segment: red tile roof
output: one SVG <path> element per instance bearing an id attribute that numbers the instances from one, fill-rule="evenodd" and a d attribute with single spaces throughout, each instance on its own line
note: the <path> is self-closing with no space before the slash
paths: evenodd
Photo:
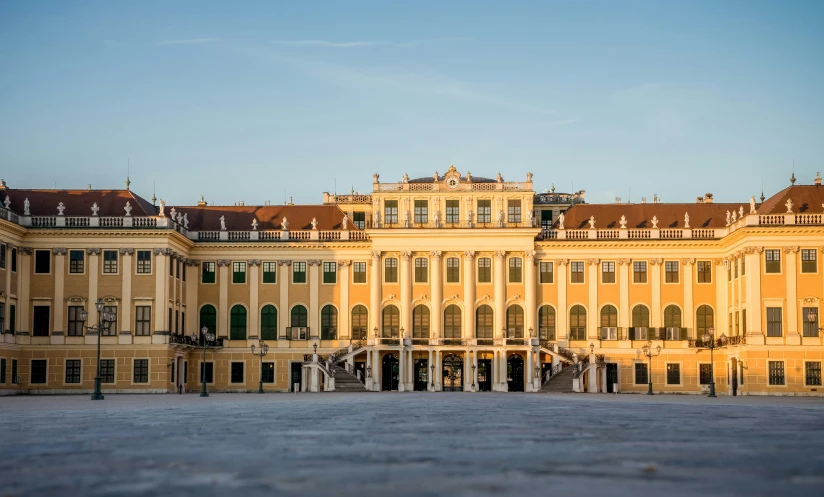
<path id="1" fill-rule="evenodd" d="M 576 204 L 566 211 L 564 225 L 566 229 L 579 229 L 590 228 L 588 223 L 590 216 L 595 216 L 595 229 L 617 229 L 621 226 L 619 221 L 622 215 L 626 217 L 628 229 L 639 229 L 652 228 L 652 216 L 658 217 L 658 228 L 684 228 L 685 213 L 689 214 L 691 228 L 707 228 L 724 227 L 726 223 L 726 211 L 738 210 L 742 205 L 746 214 L 749 210 L 749 204 L 696 203 L 692 204 L 657 203 L 647 204 Z M 557 219 L 553 226 L 558 227 Z"/>
<path id="2" fill-rule="evenodd" d="M 824 212 L 824 186 L 820 185 L 794 185 L 788 187 L 772 196 L 763 203 L 757 210 L 759 214 L 781 214 L 787 212 L 786 203 L 788 199 L 792 200 L 793 205 L 792 210 L 795 213 L 820 213 Z"/>
<path id="3" fill-rule="evenodd" d="M 288 230 L 307 230 L 312 229 L 312 219 L 317 218 L 319 230 L 340 230 L 344 213 L 335 205 L 269 205 L 267 206 L 175 206 L 176 211 L 187 215 L 189 223 L 189 230 L 196 231 L 212 231 L 221 229 L 220 218 L 225 217 L 226 230 L 233 231 L 247 231 L 252 229 L 252 219 L 257 219 L 258 225 L 257 230 L 282 230 L 282 221 L 285 216 L 289 222 Z M 347 228 L 351 230 L 357 230 L 350 218 Z M 172 207 L 166 206 L 165 211 L 168 216 Z"/>
<path id="4" fill-rule="evenodd" d="M 157 208 L 141 197 L 128 190 L 67 190 L 45 189 L 6 189 L 0 191 L 0 201 L 4 200 L 7 195 L 11 201 L 10 209 L 22 216 L 24 209 L 24 200 L 28 199 L 30 203 L 30 213 L 34 216 L 53 216 L 58 214 L 58 205 L 61 201 L 65 207 L 63 214 L 67 216 L 92 216 L 92 205 L 96 202 L 99 208 L 98 216 L 124 216 L 126 202 L 131 203 L 131 216 L 157 216 Z"/>

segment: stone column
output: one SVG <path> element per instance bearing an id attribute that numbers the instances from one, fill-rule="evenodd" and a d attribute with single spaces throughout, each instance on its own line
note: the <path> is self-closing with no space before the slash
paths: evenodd
<path id="1" fill-rule="evenodd" d="M 681 260 L 683 271 L 683 289 L 684 295 L 682 319 L 682 326 L 688 329 L 689 338 L 695 337 L 694 322 L 694 317 L 695 313 L 694 306 L 693 288 L 695 276 L 693 271 L 695 262 L 695 258 L 686 258 Z"/>
<path id="2" fill-rule="evenodd" d="M 176 273 L 178 261 L 180 257 L 177 253 L 172 252 L 167 263 L 170 263 L 171 273 L 166 280 L 169 286 L 167 290 L 168 299 L 173 313 L 173 320 L 169 330 L 170 335 L 174 333 L 176 322 L 179 316 L 179 311 L 175 312 L 178 308 L 179 295 L 177 292 L 177 284 Z"/>
<path id="3" fill-rule="evenodd" d="M 748 295 L 746 308 L 747 310 L 747 337 L 746 339 L 748 344 L 764 344 L 764 336 L 762 332 L 761 303 L 761 289 L 760 285 L 761 277 L 761 255 L 763 252 L 763 247 L 747 247 L 745 250 L 746 264 L 750 272 L 750 276 L 747 281 L 747 293 Z"/>
<path id="4" fill-rule="evenodd" d="M 310 336 L 320 337 L 319 317 L 320 311 L 319 306 L 320 270 L 321 260 L 309 260 L 307 264 L 308 265 L 309 299 L 309 318 Z"/>
<path id="5" fill-rule="evenodd" d="M 373 356 L 373 367 L 372 371 L 374 390 L 379 392 L 381 389 L 381 385 L 382 365 L 381 361 L 380 352 L 376 347 L 372 352 Z"/>
<path id="6" fill-rule="evenodd" d="M 533 377 L 535 386 L 534 391 L 538 392 L 541 388 L 543 379 L 542 370 L 542 365 L 541 352 L 539 348 L 535 353 L 536 363 L 538 374 L 537 379 L 533 373 Z"/>
<path id="7" fill-rule="evenodd" d="M 336 261 L 339 268 L 340 301 L 339 305 L 338 334 L 338 339 L 351 339 L 349 300 L 350 268 L 352 261 L 347 259 Z"/>
<path id="8" fill-rule="evenodd" d="M 364 384 L 367 391 L 373 391 L 373 380 L 372 376 L 373 372 L 372 361 L 372 352 L 370 349 L 366 349 L 366 370 L 368 373 L 367 377 L 364 380 Z"/>
<path id="9" fill-rule="evenodd" d="M 600 261 L 599 259 L 587 259 L 588 271 L 588 306 L 589 310 L 587 314 L 587 325 L 588 331 L 587 335 L 589 340 L 600 339 L 599 327 L 600 321 L 600 314 L 598 304 L 598 296 L 599 276 L 598 272 Z"/>
<path id="10" fill-rule="evenodd" d="M 404 331 L 401 335 L 402 340 L 405 333 L 411 333 L 412 321 L 411 311 L 412 289 L 411 264 L 411 252 L 407 251 L 401 251 L 400 256 L 400 323 Z"/>
<path id="11" fill-rule="evenodd" d="M 435 377 L 433 365 L 434 365 L 434 353 L 431 347 L 428 351 L 427 376 L 427 391 L 434 391 L 434 381 Z"/>
<path id="12" fill-rule="evenodd" d="M 18 269 L 18 275 L 20 274 L 18 264 L 20 260 L 11 261 L 14 245 L 10 244 L 7 244 L 7 252 L 9 260 L 7 267 L 8 267 L 7 276 L 5 280 L 6 305 L 4 307 L 4 311 L 3 322 L 6 329 L 11 331 L 10 322 L 10 309 L 11 281 L 12 277 L 11 266 L 13 263 Z M 18 296 L 20 293 L 20 284 L 21 278 L 17 277 L 18 285 Z M 6 330 L 0 330 L 0 333 L 4 332 Z"/>
<path id="13" fill-rule="evenodd" d="M 30 284 L 32 272 L 31 265 L 31 261 L 32 249 L 27 247 L 20 247 L 18 251 L 20 255 L 20 265 L 18 269 L 18 279 L 19 295 L 16 316 L 17 323 L 14 324 L 18 332 L 31 333 L 31 329 L 29 325 L 30 305 Z"/>
<path id="14" fill-rule="evenodd" d="M 406 362 L 406 351 L 402 345 L 398 352 L 399 360 L 398 383 L 398 391 L 401 392 L 405 391 L 405 378 L 407 365 Z M 401 337 L 401 344 L 403 344 L 403 340 Z"/>
<path id="15" fill-rule="evenodd" d="M 219 289 L 218 316 L 218 321 L 217 325 L 218 337 L 229 337 L 230 314 L 228 307 L 228 300 L 229 270 L 230 260 L 222 259 L 217 261 L 219 269 L 218 280 Z"/>
<path id="16" fill-rule="evenodd" d="M 622 258 L 617 260 L 618 268 L 618 284 L 620 285 L 619 296 L 619 326 L 627 330 L 628 337 L 628 329 L 631 325 L 630 317 L 631 313 L 629 302 L 629 267 L 631 263 L 631 259 Z M 649 326 L 653 326 L 651 322 Z"/>
<path id="17" fill-rule="evenodd" d="M 715 259 L 716 269 L 716 294 L 715 321 L 714 325 L 716 337 L 723 333 L 727 334 L 728 292 L 726 274 L 730 261 L 725 259 Z M 695 308 L 691 312 L 696 313 Z"/>
<path id="18" fill-rule="evenodd" d="M 531 348 L 527 350 L 526 372 L 525 373 L 526 378 L 524 380 L 525 392 L 533 392 L 534 381 L 530 381 L 534 378 L 534 374 L 533 353 Z"/>
<path id="19" fill-rule="evenodd" d="M 99 297 L 98 293 L 99 277 L 100 273 L 99 266 L 99 256 L 101 252 L 101 248 L 87 248 L 86 252 L 88 256 L 88 275 L 89 279 L 88 302 L 88 306 L 87 310 L 88 314 L 86 326 L 98 325 L 98 314 L 94 307 Z M 162 330 L 162 327 L 156 328 L 158 330 Z M 165 297 L 161 302 L 165 302 Z M 157 326 L 158 320 L 155 321 Z"/>
<path id="20" fill-rule="evenodd" d="M 661 266 L 663 263 L 663 259 L 650 259 L 649 262 L 650 266 L 651 292 L 651 325 L 656 326 L 662 326 L 663 324 L 661 313 Z"/>
<path id="21" fill-rule="evenodd" d="M 475 385 L 474 391 L 479 391 L 478 376 L 478 354 L 477 350 L 473 352 L 473 361 L 472 363 L 474 367 L 473 370 L 473 382 Z"/>
<path id="22" fill-rule="evenodd" d="M 472 369 L 471 367 L 473 363 L 471 351 L 467 349 L 464 353 L 465 356 L 464 361 L 464 379 L 463 384 L 464 392 L 471 392 L 473 383 L 472 376 Z"/>
<path id="23" fill-rule="evenodd" d="M 797 262 L 799 246 L 786 246 L 784 251 L 786 262 L 786 267 L 787 309 L 787 328 L 786 345 L 801 345 L 801 337 L 798 330 L 798 312 L 797 283 Z"/>
<path id="24" fill-rule="evenodd" d="M 495 337 L 499 339 L 504 338 L 504 334 L 503 330 L 505 326 L 506 286 L 506 272 L 505 268 L 506 256 L 506 251 L 496 251 L 494 254 L 494 277 L 493 275 L 494 287 L 495 315 Z"/>
<path id="25" fill-rule="evenodd" d="M 729 330 L 724 330 L 723 333 L 730 336 L 734 336 L 734 317 L 737 299 L 736 296 L 736 280 L 740 280 L 740 274 L 739 278 L 735 278 L 734 274 L 737 269 L 736 265 L 738 262 L 736 256 L 732 255 L 729 259 L 729 263 L 731 266 L 733 274 L 733 278 L 727 283 L 727 287 L 729 298 L 729 307 L 726 311 L 728 315 L 728 322 Z M 718 336 L 722 333 L 717 332 Z"/>
<path id="26" fill-rule="evenodd" d="M 132 266 L 132 258 L 135 248 L 121 248 L 119 251 L 122 258 L 121 285 L 121 305 L 119 311 L 119 321 L 118 326 L 119 334 L 125 335 L 131 332 L 132 283 L 132 276 L 134 269 Z M 127 343 L 131 343 L 130 337 Z"/>
<path id="27" fill-rule="evenodd" d="M 555 267 L 558 289 L 556 317 L 556 337 L 560 345 L 565 347 L 569 345 L 568 336 L 568 318 L 569 312 L 567 308 L 567 273 L 568 259 L 555 259 Z"/>
<path id="28" fill-rule="evenodd" d="M 499 387 L 500 391 L 504 392 L 508 392 L 508 373 L 507 354 L 505 350 L 501 348 L 500 353 L 500 380 L 501 382 Z"/>
<path id="29" fill-rule="evenodd" d="M 431 329 L 430 338 L 437 338 L 441 336 L 442 304 L 443 296 L 442 251 L 430 251 L 431 261 L 431 308 L 430 319 Z"/>
<path id="30" fill-rule="evenodd" d="M 736 301 L 735 309 L 737 322 L 739 323 L 738 327 L 735 331 L 735 335 L 740 335 L 743 324 L 740 314 L 743 307 L 743 302 L 745 298 L 743 291 L 743 282 L 744 278 L 743 269 L 746 267 L 743 253 L 739 251 L 738 255 L 739 257 L 740 271 L 738 280 L 737 281 L 737 293 L 738 297 Z"/>
<path id="31" fill-rule="evenodd" d="M 528 250 L 525 254 L 525 303 L 526 307 L 525 320 L 526 333 L 531 339 L 533 335 L 529 335 L 529 329 L 533 330 L 534 336 L 539 336 L 537 325 L 537 295 L 535 250 Z"/>
<path id="32" fill-rule="evenodd" d="M 65 321 L 64 317 L 65 301 L 64 297 L 65 275 L 66 271 L 65 268 L 66 248 L 53 248 L 54 260 L 54 283 L 53 320 L 53 335 L 60 334 L 65 334 Z M 7 279 L 11 278 L 11 271 L 7 270 Z"/>
<path id="33" fill-rule="evenodd" d="M 475 252 L 467 249 L 464 253 L 464 293 L 465 315 L 464 338 L 470 339 L 474 339 L 476 335 L 475 324 L 475 311 L 476 291 L 474 270 L 475 266 Z"/>
<path id="34" fill-rule="evenodd" d="M 376 328 L 380 329 L 381 325 L 381 307 L 381 278 L 382 274 L 381 261 L 381 251 L 373 251 L 371 254 L 371 272 L 370 276 L 371 280 L 370 289 L 370 307 L 369 311 L 370 321 L 370 328 L 368 331 L 368 336 L 373 336 L 374 330 Z"/>
<path id="35" fill-rule="evenodd" d="M 186 323 L 186 328 L 183 332 L 189 335 L 196 332 L 199 337 L 199 319 L 198 296 L 199 283 L 198 276 L 198 270 L 201 262 L 197 260 L 187 259 L 184 270 L 187 272 L 187 285 L 186 296 L 187 310 L 190 316 Z"/>
<path id="36" fill-rule="evenodd" d="M 286 337 L 286 328 L 290 325 L 289 321 L 290 317 L 289 301 L 290 269 L 292 260 L 277 260 L 279 268 L 279 305 L 278 328 L 278 337 Z M 289 347 L 289 341 L 279 341 L 279 347 Z"/>
<path id="37" fill-rule="evenodd" d="M 260 325 L 259 321 L 260 317 L 259 300 L 260 278 L 260 270 L 261 260 L 250 260 L 247 262 L 249 269 L 249 277 L 248 281 L 249 287 L 249 307 L 248 314 L 249 318 L 248 322 L 249 324 L 248 328 L 249 332 L 246 337 L 250 338 L 255 337 L 262 338 L 260 331 Z"/>

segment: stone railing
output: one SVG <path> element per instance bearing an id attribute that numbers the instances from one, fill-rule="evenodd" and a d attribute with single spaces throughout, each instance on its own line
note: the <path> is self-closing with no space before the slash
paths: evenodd
<path id="1" fill-rule="evenodd" d="M 0 207 L 0 218 L 4 219 L 11 222 L 19 224 L 19 218 L 18 214 L 14 213 L 14 212 L 3 207 Z"/>
<path id="2" fill-rule="evenodd" d="M 380 229 L 420 229 L 424 228 L 431 229 L 491 229 L 534 228 L 534 222 L 527 219 L 517 222 L 512 222 L 482 221 L 484 222 L 462 220 L 453 222 L 446 222 L 442 219 L 436 223 L 433 219 L 429 219 L 425 222 L 401 221 L 388 223 L 386 222 L 374 223 L 369 228 Z"/>
<path id="3" fill-rule="evenodd" d="M 371 238 L 363 231 L 335 230 L 301 230 L 297 231 L 281 230 L 255 231 L 220 231 L 190 231 L 187 235 L 189 239 L 200 241 L 229 241 L 233 242 L 244 241 L 319 241 L 323 242 L 334 241 L 367 241 Z"/>
<path id="4" fill-rule="evenodd" d="M 532 182 L 480 182 L 475 183 L 463 180 L 457 185 L 457 190 L 462 191 L 516 191 L 531 192 L 533 186 Z M 453 191 L 440 182 L 433 182 L 424 183 L 416 182 L 412 183 L 408 182 L 394 183 L 373 183 L 373 192 L 419 192 L 442 191 Z M 337 203 L 341 203 L 339 199 Z"/>
<path id="5" fill-rule="evenodd" d="M 156 216 L 62 216 L 58 215 L 52 216 L 21 216 L 7 211 L 10 218 L 22 226 L 34 228 L 106 228 L 110 229 L 131 228 L 154 228 L 159 227 L 173 229 L 186 236 L 188 229 L 169 218 Z"/>
<path id="6" fill-rule="evenodd" d="M 649 229 L 610 229 L 606 230 L 594 229 L 543 229 L 536 239 L 541 240 L 637 240 L 660 239 L 664 240 L 683 239 L 719 239 L 727 234 L 727 229 L 716 228 L 700 229 L 663 229 L 651 228 Z"/>

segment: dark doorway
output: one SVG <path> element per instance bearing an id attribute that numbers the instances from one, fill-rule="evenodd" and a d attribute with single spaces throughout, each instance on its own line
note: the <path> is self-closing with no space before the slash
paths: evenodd
<path id="1" fill-rule="evenodd" d="M 366 362 L 362 361 L 360 362 L 354 362 L 354 368 L 356 375 L 360 380 L 360 381 L 365 382 L 366 376 Z M 360 375 L 356 374 L 360 371 Z"/>
<path id="2" fill-rule="evenodd" d="M 731 364 L 731 379 L 732 395 L 737 397 L 738 377 L 738 372 L 737 361 L 734 359 L 732 359 Z"/>
<path id="3" fill-rule="evenodd" d="M 302 364 L 299 362 L 292 362 L 291 365 L 290 386 L 289 384 L 290 391 L 301 391 L 300 390 L 302 382 Z M 295 388 L 295 384 L 297 384 L 297 390 Z"/>
<path id="4" fill-rule="evenodd" d="M 398 390 L 399 380 L 399 360 L 397 356 L 393 354 L 386 354 L 382 361 L 381 377 L 382 389 L 384 391 L 394 391 Z"/>
<path id="5" fill-rule="evenodd" d="M 508 357 L 507 364 L 507 373 L 508 391 L 513 392 L 524 392 L 524 359 L 519 355 L 513 354 Z"/>
<path id="6" fill-rule="evenodd" d="M 477 374 L 478 378 L 478 388 L 480 392 L 491 391 L 492 387 L 492 359 L 478 359 L 478 366 Z"/>
<path id="7" fill-rule="evenodd" d="M 606 366 L 606 393 L 615 393 L 614 384 L 618 383 L 618 365 L 614 363 L 608 363 Z"/>
<path id="8" fill-rule="evenodd" d="M 446 354 L 443 359 L 443 367 L 442 371 L 443 391 L 463 391 L 463 360 L 459 355 L 453 354 Z"/>
<path id="9" fill-rule="evenodd" d="M 429 369 L 428 368 L 428 359 L 415 359 L 414 364 L 414 383 L 413 387 L 414 391 L 427 391 Z"/>

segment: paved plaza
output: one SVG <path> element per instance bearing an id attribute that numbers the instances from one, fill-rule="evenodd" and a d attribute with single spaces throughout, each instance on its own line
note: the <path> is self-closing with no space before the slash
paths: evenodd
<path id="1" fill-rule="evenodd" d="M 31 495 L 241 495 L 245 497 L 260 495 L 515 495 L 520 496 L 573 495 L 693 496 L 697 495 L 798 496 L 824 495 L 824 399 L 743 397 L 710 399 L 694 396 L 480 394 L 215 394 L 204 400 L 195 395 L 108 395 L 104 402 L 91 402 L 87 396 L 0 397 L 0 497 Z"/>

